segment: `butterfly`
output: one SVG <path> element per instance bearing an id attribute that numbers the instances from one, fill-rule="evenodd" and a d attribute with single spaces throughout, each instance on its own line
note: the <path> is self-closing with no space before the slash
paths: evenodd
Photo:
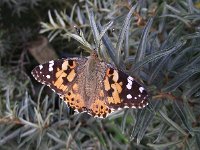
<path id="1" fill-rule="evenodd" d="M 62 98 L 66 104 L 78 112 L 86 112 L 91 115 L 95 117 L 104 118 L 116 110 L 123 108 L 143 108 L 148 105 L 148 94 L 145 88 L 140 84 L 132 77 L 128 75 L 114 66 L 103 61 L 99 59 L 96 52 L 92 52 L 90 56 L 86 57 L 79 57 L 63 59 L 53 60 L 47 63 L 39 65 L 32 70 L 32 74 L 35 79 L 39 82 L 48 86 Z"/>

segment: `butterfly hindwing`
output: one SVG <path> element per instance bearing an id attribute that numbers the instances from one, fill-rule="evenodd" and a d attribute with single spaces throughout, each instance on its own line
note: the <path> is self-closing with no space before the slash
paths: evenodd
<path id="1" fill-rule="evenodd" d="M 91 115 L 95 117 L 104 118 L 108 116 L 112 111 L 111 107 L 110 109 L 109 106 L 106 100 L 107 95 L 104 91 L 104 86 L 102 82 L 101 86 L 102 87 L 98 90 L 95 98 L 90 105 L 88 110 Z"/>

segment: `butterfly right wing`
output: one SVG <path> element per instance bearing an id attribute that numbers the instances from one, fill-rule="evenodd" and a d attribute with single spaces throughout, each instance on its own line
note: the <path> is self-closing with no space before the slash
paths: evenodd
<path id="1" fill-rule="evenodd" d="M 91 115 L 95 117 L 104 118 L 108 116 L 108 115 L 116 110 L 123 108 L 144 108 L 148 103 L 147 98 L 148 100 L 148 94 L 144 87 L 137 82 L 134 78 L 115 68 L 109 64 L 108 64 L 104 62 L 100 62 L 100 66 L 102 66 L 103 70 L 100 70 L 99 74 L 103 74 L 103 78 L 97 79 L 98 82 L 100 86 L 96 89 L 95 97 L 91 103 L 88 110 Z"/>
<path id="2" fill-rule="evenodd" d="M 110 109 L 115 109 L 115 110 L 123 108 L 143 108 L 148 105 L 148 94 L 145 88 L 140 84 L 132 77 L 123 72 L 122 71 L 115 68 L 110 65 L 107 65 L 106 73 L 104 79 L 104 87 L 105 91 L 104 92 L 107 98 L 107 102 Z"/>

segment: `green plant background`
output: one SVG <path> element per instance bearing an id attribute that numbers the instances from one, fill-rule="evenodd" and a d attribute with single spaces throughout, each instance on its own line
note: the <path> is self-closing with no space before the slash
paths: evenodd
<path id="1" fill-rule="evenodd" d="M 77 1 L 67 0 L 0 0 L 0 7 L 0 149 L 28 149 L 49 150 L 66 149 L 118 149 L 154 149 L 158 150 L 169 149 L 187 149 L 196 150 L 200 149 L 200 33 L 200 1 L 184 0 L 148 1 L 114 0 L 81 0 Z M 104 61 L 114 64 L 120 69 L 143 82 L 150 94 L 149 106 L 141 110 L 125 109 L 117 112 L 105 119 L 96 119 L 84 113 L 76 114 L 61 101 L 57 95 L 44 86 L 35 82 L 30 72 L 38 63 L 28 50 L 29 43 L 41 36 L 48 38 L 51 45 L 55 50 L 59 57 L 72 57 L 87 56 L 95 47 Z"/>

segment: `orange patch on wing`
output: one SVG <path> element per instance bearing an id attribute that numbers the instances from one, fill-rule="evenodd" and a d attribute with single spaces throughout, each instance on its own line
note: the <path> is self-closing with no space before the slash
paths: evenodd
<path id="1" fill-rule="evenodd" d="M 111 85 L 111 86 L 114 91 L 112 92 L 112 96 L 114 100 L 114 102 L 115 104 L 120 103 L 120 99 L 119 94 L 117 88 L 118 87 L 114 84 Z"/>
<path id="2" fill-rule="evenodd" d="M 104 93 L 102 89 L 100 92 L 100 97 L 104 97 Z"/>
<path id="3" fill-rule="evenodd" d="M 84 101 L 83 100 L 80 95 L 81 94 L 77 94 L 73 93 L 72 89 L 71 91 L 70 91 L 66 94 L 64 95 L 65 99 L 65 102 L 69 104 L 69 106 L 75 109 L 81 110 L 85 105 Z"/>
<path id="4" fill-rule="evenodd" d="M 114 102 L 114 101 L 113 97 L 107 97 L 107 100 L 109 104 L 115 103 Z"/>
<path id="5" fill-rule="evenodd" d="M 106 91 L 110 90 L 111 87 L 110 86 L 109 81 L 107 76 L 104 81 L 104 86 Z"/>
<path id="6" fill-rule="evenodd" d="M 117 82 L 119 78 L 119 75 L 117 71 L 115 70 L 114 69 L 113 77 L 113 81 Z"/>
<path id="7" fill-rule="evenodd" d="M 67 76 L 67 80 L 70 82 L 74 79 L 76 74 L 74 68 Z"/>
<path id="8" fill-rule="evenodd" d="M 68 61 L 64 60 L 64 62 L 62 64 L 62 70 L 67 70 L 68 66 Z"/>
<path id="9" fill-rule="evenodd" d="M 68 87 L 63 84 L 58 88 L 63 91 L 64 91 L 68 90 Z"/>
<path id="10" fill-rule="evenodd" d="M 106 75 L 110 77 L 110 72 L 109 74 L 110 69 L 108 68 L 106 71 Z"/>
<path id="11" fill-rule="evenodd" d="M 67 75 L 67 74 L 63 72 L 61 74 L 60 71 L 63 71 L 61 69 L 58 73 L 57 71 L 56 75 L 57 77 L 57 73 L 59 74 L 59 75 L 58 79 L 54 82 L 53 81 L 53 85 L 60 89 L 60 87 L 63 83 L 63 77 L 66 77 Z"/>
<path id="12" fill-rule="evenodd" d="M 72 88 L 75 92 L 76 91 L 78 90 L 78 84 L 75 83 Z"/>
<path id="13" fill-rule="evenodd" d="M 102 117 L 106 117 L 108 113 L 109 114 L 110 113 L 110 109 L 108 107 L 105 103 L 105 102 L 98 99 L 94 101 L 94 104 L 93 102 L 89 109 L 92 110 L 92 111 L 95 116 Z"/>
<path id="14" fill-rule="evenodd" d="M 116 88 L 119 94 L 120 93 L 122 92 L 122 87 L 119 83 L 115 83 Z"/>
<path id="15" fill-rule="evenodd" d="M 63 70 L 60 70 L 58 67 L 57 70 L 55 77 L 56 75 L 56 79 L 57 77 L 58 79 L 63 72 Z"/>

